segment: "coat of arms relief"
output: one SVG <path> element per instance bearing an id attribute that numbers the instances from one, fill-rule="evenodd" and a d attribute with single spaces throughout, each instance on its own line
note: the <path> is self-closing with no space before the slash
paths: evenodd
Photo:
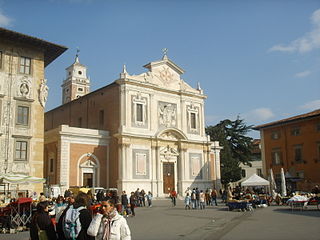
<path id="1" fill-rule="evenodd" d="M 177 105 L 175 104 L 163 102 L 159 102 L 158 114 L 159 116 L 159 124 L 160 126 L 171 127 L 176 127 L 177 119 Z"/>

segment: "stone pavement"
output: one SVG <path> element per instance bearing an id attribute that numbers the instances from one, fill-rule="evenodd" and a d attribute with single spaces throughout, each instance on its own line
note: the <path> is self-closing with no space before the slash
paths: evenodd
<path id="1" fill-rule="evenodd" d="M 136 216 L 127 218 L 129 226 L 131 230 L 133 240 L 161 240 L 165 239 L 172 240 L 225 240 L 238 239 L 248 240 L 252 239 L 256 240 L 273 239 L 290 239 L 292 240 L 306 238 L 304 239 L 320 239 L 320 211 L 312 209 L 305 211 L 296 210 L 292 211 L 288 206 L 273 206 L 263 209 L 258 209 L 253 212 L 229 212 L 226 207 L 222 203 L 217 207 L 209 207 L 204 210 L 184 210 L 183 201 L 177 201 L 177 207 L 172 207 L 169 199 L 167 200 L 155 200 L 153 208 L 144 207 L 136 208 Z M 0 234 L 0 240 L 14 239 L 21 240 L 27 240 L 29 236 L 28 231 L 16 234 Z"/>
<path id="2" fill-rule="evenodd" d="M 235 239 L 240 240 L 269 240 L 273 239 L 280 240 L 320 240 L 320 211 L 314 206 L 308 206 L 306 210 L 295 209 L 292 211 L 289 206 L 272 206 L 264 209 L 258 209 L 252 214 L 247 215 L 242 218 L 241 221 L 234 221 L 225 228 L 220 234 L 222 237 L 217 239 L 226 240 L 231 240 Z"/>
<path id="3" fill-rule="evenodd" d="M 145 207 L 137 208 L 136 217 L 129 217 L 128 220 L 129 225 L 132 232 L 132 239 L 143 240 L 160 240 L 164 239 L 171 240 L 184 239 L 182 240 L 204 239 L 213 234 L 211 233 L 221 230 L 234 219 L 240 218 L 245 214 L 242 212 L 228 212 L 226 206 L 222 204 L 217 207 L 208 207 L 204 210 L 185 210 L 183 201 L 177 201 L 177 207 L 172 207 L 170 199 L 155 201 L 152 208 Z"/>

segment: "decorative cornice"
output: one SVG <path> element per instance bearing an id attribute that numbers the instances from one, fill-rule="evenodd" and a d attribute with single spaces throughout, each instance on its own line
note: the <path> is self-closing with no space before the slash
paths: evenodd
<path id="1" fill-rule="evenodd" d="M 22 101 L 29 102 L 34 102 L 35 100 L 34 99 L 30 99 L 23 97 L 14 97 L 14 100 Z"/>
<path id="2" fill-rule="evenodd" d="M 120 79 L 116 80 L 116 83 L 120 84 L 118 85 L 125 84 L 139 86 L 145 88 L 149 88 L 153 90 L 169 93 L 171 93 L 177 95 L 201 98 L 201 99 L 205 99 L 208 97 L 204 94 L 200 94 L 187 91 L 179 90 L 173 90 L 166 88 L 158 86 L 158 85 L 147 82 L 143 82 L 138 80 L 126 78 L 127 79 Z"/>
<path id="3" fill-rule="evenodd" d="M 18 138 L 31 139 L 32 137 L 33 136 L 19 135 L 12 135 L 13 138 Z"/>

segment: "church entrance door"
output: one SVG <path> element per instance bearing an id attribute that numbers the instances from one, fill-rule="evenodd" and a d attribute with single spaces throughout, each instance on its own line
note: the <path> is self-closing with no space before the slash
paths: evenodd
<path id="1" fill-rule="evenodd" d="M 168 194 L 173 188 L 174 190 L 174 163 L 163 163 L 163 192 Z"/>
<path id="2" fill-rule="evenodd" d="M 83 173 L 83 186 L 89 187 L 93 187 L 93 173 Z"/>

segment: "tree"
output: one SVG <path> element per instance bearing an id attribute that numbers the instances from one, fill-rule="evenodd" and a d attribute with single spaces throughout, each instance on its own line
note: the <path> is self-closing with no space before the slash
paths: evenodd
<path id="1" fill-rule="evenodd" d="M 214 126 L 209 126 L 206 128 L 206 132 L 210 137 L 210 141 L 219 141 L 221 146 L 224 148 L 221 151 L 221 182 L 224 184 L 237 181 L 241 179 L 241 172 L 240 163 L 251 166 L 251 158 L 253 146 L 252 143 L 252 138 L 245 135 L 252 129 L 252 126 L 247 126 L 244 121 L 245 120 L 239 118 L 239 115 L 236 120 L 232 121 L 228 119 L 226 119 Z"/>

